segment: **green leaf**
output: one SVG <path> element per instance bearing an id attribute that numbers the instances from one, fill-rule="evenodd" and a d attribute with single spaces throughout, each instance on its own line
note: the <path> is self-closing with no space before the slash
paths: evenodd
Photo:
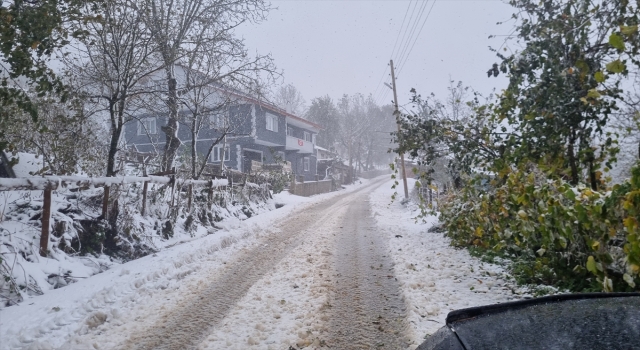
<path id="1" fill-rule="evenodd" d="M 587 63 L 583 60 L 578 60 L 575 64 L 575 65 L 580 71 L 584 73 L 588 73 L 589 71 L 589 67 Z"/>
<path id="2" fill-rule="evenodd" d="M 600 83 L 604 82 L 606 78 L 603 72 L 601 71 L 599 71 L 594 74 L 594 76 L 595 80 L 599 83 Z"/>
<path id="3" fill-rule="evenodd" d="M 588 90 L 587 97 L 590 98 L 596 99 L 601 97 L 601 94 L 595 89 L 590 89 L 592 90 Z"/>
<path id="4" fill-rule="evenodd" d="M 570 188 L 566 190 L 564 194 L 567 199 L 572 200 L 572 201 L 576 199 L 576 196 L 572 189 L 571 190 Z"/>
<path id="5" fill-rule="evenodd" d="M 638 32 L 638 25 L 635 25 L 631 26 L 620 26 L 620 31 L 625 35 L 632 35 L 637 32 Z"/>
<path id="6" fill-rule="evenodd" d="M 609 44 L 620 51 L 624 51 L 625 49 L 624 39 L 619 35 L 616 33 L 612 33 L 609 38 Z"/>
<path id="7" fill-rule="evenodd" d="M 624 281 L 627 282 L 627 283 L 630 287 L 635 288 L 636 285 L 633 279 L 629 274 L 625 273 L 623 276 Z"/>
<path id="8" fill-rule="evenodd" d="M 586 266 L 587 270 L 592 273 L 597 275 L 597 269 L 595 260 L 593 256 L 589 256 L 587 261 Z"/>
<path id="9" fill-rule="evenodd" d="M 567 242 L 566 238 L 562 237 L 559 237 L 558 239 L 561 247 L 564 249 L 567 247 Z"/>
<path id="10" fill-rule="evenodd" d="M 618 59 L 614 61 L 607 64 L 606 63 L 606 68 L 608 72 L 615 73 L 619 73 L 623 72 L 626 68 L 625 64 Z"/>

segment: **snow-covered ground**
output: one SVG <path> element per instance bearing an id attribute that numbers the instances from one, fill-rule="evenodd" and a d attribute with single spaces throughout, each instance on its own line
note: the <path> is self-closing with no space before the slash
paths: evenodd
<path id="1" fill-rule="evenodd" d="M 116 237 L 106 240 L 108 225 L 96 219 L 101 215 L 103 188 L 94 186 L 80 190 L 75 184 L 75 179 L 89 183 L 97 178 L 69 177 L 56 177 L 56 182 L 64 178 L 69 187 L 63 186 L 52 192 L 50 230 L 47 258 L 39 255 L 43 201 L 43 191 L 16 190 L 0 192 L 0 281 L 0 309 L 18 303 L 29 303 L 31 298 L 90 277 L 126 261 L 209 235 L 221 229 L 229 231 L 238 228 L 247 217 L 275 210 L 276 202 L 268 197 L 259 185 L 227 186 L 226 180 L 218 180 L 214 196 L 215 204 L 205 211 L 208 204 L 203 199 L 203 187 L 196 185 L 194 206 L 190 216 L 185 209 L 186 193 L 176 191 L 177 208 L 181 208 L 174 215 L 168 208 L 175 195 L 161 184 L 170 179 L 166 177 L 150 177 L 146 207 L 146 215 L 142 215 L 142 183 L 130 183 L 140 180 L 130 176 L 108 178 L 120 185 L 111 188 L 111 197 L 118 208 Z M 43 160 L 31 154 L 20 153 L 20 162 L 13 168 L 18 176 L 29 176 L 39 171 Z M 12 184 L 26 184 L 26 179 L 0 179 L 3 185 Z M 127 173 L 131 175 L 140 175 L 141 169 L 128 166 Z M 32 183 L 50 181 L 51 178 L 36 177 L 28 180 Z M 173 214 L 176 220 L 169 219 Z"/>
<path id="2" fill-rule="evenodd" d="M 432 334 L 444 325 L 447 314 L 453 310 L 470 307 L 498 303 L 521 298 L 527 292 L 508 280 L 508 275 L 500 266 L 484 263 L 469 254 L 467 250 L 450 247 L 450 241 L 442 233 L 426 232 L 437 222 L 437 218 L 432 216 L 418 222 L 414 219 L 419 212 L 414 204 L 402 205 L 399 200 L 390 204 L 389 199 L 394 191 L 388 186 L 380 186 L 370 197 L 373 215 L 377 219 L 378 227 L 387 237 L 389 244 L 388 249 L 395 263 L 394 272 L 401 285 L 407 307 L 409 330 L 409 337 L 415 347 L 423 341 L 426 336 Z M 414 187 L 415 180 L 409 179 L 410 188 Z"/>
<path id="3" fill-rule="evenodd" d="M 110 270 L 40 296 L 34 297 L 25 303 L 0 310 L 0 348 L 5 349 L 23 348 L 32 349 L 102 349 L 121 348 L 131 336 L 144 331 L 156 323 L 165 313 L 191 300 L 203 287 L 223 273 L 227 262 L 255 250 L 266 238 L 280 233 L 279 223 L 331 198 L 337 202 L 331 206 L 331 211 L 318 218 L 318 224 L 304 231 L 300 243 L 255 283 L 248 290 L 229 310 L 225 317 L 198 346 L 203 349 L 286 349 L 290 346 L 315 348 L 323 345 L 328 336 L 327 302 L 332 289 L 331 264 L 336 232 L 333 227 L 340 221 L 351 198 L 344 193 L 359 190 L 369 191 L 369 201 L 380 231 L 387 237 L 388 251 L 394 262 L 394 274 L 401 286 L 408 312 L 407 335 L 413 348 L 443 325 L 447 313 L 454 309 L 506 301 L 520 297 L 521 291 L 502 278 L 504 272 L 500 267 L 480 262 L 465 251 L 452 248 L 443 234 L 426 232 L 437 219 L 430 217 L 427 223 L 415 223 L 415 213 L 399 202 L 391 203 L 391 181 L 375 185 L 381 179 L 374 179 L 338 192 L 307 198 L 292 196 L 285 193 L 276 196 L 276 202 L 286 204 L 281 209 L 264 213 L 226 227 L 214 234 L 168 248 L 155 254 L 120 265 L 113 266 Z"/>
<path id="4" fill-rule="evenodd" d="M 70 349 L 84 349 L 89 348 L 108 349 L 120 343 L 131 333 L 125 330 L 118 332 L 119 328 L 129 320 L 135 319 L 140 327 L 144 326 L 150 310 L 160 311 L 171 308 L 190 295 L 190 289 L 186 287 L 203 283 L 225 265 L 226 261 L 257 243 L 262 236 L 272 233 L 268 228 L 297 212 L 303 212 L 306 207 L 338 195 L 356 190 L 369 182 L 363 179 L 362 184 L 351 186 L 346 190 L 308 198 L 282 193 L 274 196 L 274 203 L 285 204 L 282 208 L 255 216 L 245 220 L 227 222 L 222 229 L 214 234 L 173 246 L 154 254 L 123 264 L 114 266 L 109 270 L 39 296 L 31 297 L 27 302 L 0 310 L 0 349 L 51 349 L 55 348 Z M 110 337 L 99 337 L 107 333 Z"/>

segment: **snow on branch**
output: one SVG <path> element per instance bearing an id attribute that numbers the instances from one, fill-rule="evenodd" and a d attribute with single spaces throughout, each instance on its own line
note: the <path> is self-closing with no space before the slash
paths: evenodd
<path id="1" fill-rule="evenodd" d="M 25 190 L 43 190 L 48 187 L 52 189 L 75 187 L 95 187 L 109 185 L 147 182 L 151 183 L 166 184 L 171 182 L 171 177 L 155 176 L 138 177 L 134 176 L 108 177 L 99 177 L 61 176 L 48 176 L 44 177 L 6 178 L 0 178 L 0 191 Z M 228 179 L 216 179 L 212 180 L 185 180 L 184 184 L 198 185 L 216 187 L 223 187 L 228 185 Z"/>

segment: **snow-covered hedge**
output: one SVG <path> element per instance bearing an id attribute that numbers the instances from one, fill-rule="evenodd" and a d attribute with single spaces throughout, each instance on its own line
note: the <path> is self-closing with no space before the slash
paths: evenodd
<path id="1" fill-rule="evenodd" d="M 112 178 L 50 177 L 28 179 L 1 179 L 0 186 L 16 186 L 22 190 L 0 191 L 0 307 L 18 303 L 33 295 L 41 294 L 103 271 L 112 265 L 140 257 L 181 242 L 214 233 L 226 225 L 274 208 L 267 186 L 247 182 L 229 186 L 226 180 L 214 180 L 214 190 L 211 197 L 211 180 L 177 180 L 173 191 L 167 177 L 118 177 Z M 47 257 L 39 256 L 43 191 L 30 189 L 57 183 L 52 195 L 49 247 Z M 101 218 L 103 188 L 97 186 L 111 184 L 108 218 Z M 146 214 L 141 216 L 143 184 L 141 180 L 150 182 L 148 186 Z M 194 185 L 191 211 L 187 209 L 189 185 Z"/>
<path id="2" fill-rule="evenodd" d="M 635 167 L 630 180 L 601 191 L 595 191 L 585 186 L 574 187 L 561 180 L 549 180 L 542 174 L 530 170 L 516 169 L 507 174 L 501 174 L 503 182 L 495 178 L 488 187 L 486 180 L 472 182 L 441 205 L 441 219 L 450 237 L 459 245 L 477 247 L 482 250 L 510 257 L 516 261 L 513 272 L 526 283 L 553 284 L 579 291 L 599 290 L 610 291 L 640 291 L 640 167 Z"/>

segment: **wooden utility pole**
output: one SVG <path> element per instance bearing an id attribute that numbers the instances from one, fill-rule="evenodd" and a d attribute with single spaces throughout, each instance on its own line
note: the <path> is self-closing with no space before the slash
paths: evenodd
<path id="1" fill-rule="evenodd" d="M 395 115 L 398 129 L 398 134 L 402 133 L 401 132 L 400 115 L 398 105 L 398 100 L 397 95 L 395 74 L 394 69 L 393 60 L 390 60 L 391 73 L 392 79 L 392 83 L 394 98 L 394 105 L 395 109 L 394 114 Z M 408 199 L 409 195 L 408 194 L 408 188 L 405 167 L 404 157 L 404 153 L 400 151 L 401 165 L 402 173 L 404 189 L 405 199 Z"/>

